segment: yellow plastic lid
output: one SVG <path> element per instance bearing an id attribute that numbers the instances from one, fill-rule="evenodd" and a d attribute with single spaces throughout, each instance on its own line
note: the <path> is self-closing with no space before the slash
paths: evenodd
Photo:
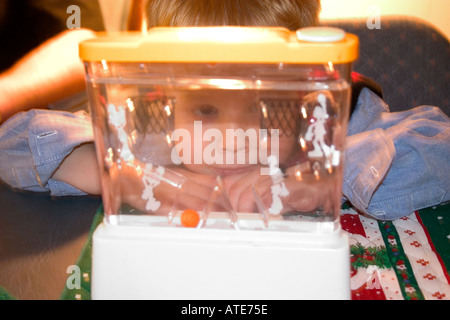
<path id="1" fill-rule="evenodd" d="M 284 28 L 250 27 L 159 27 L 148 30 L 146 34 L 132 32 L 112 34 L 99 34 L 98 38 L 87 40 L 80 44 L 80 58 L 85 61 L 136 62 L 181 62 L 196 63 L 200 62 L 211 63 L 301 63 L 309 64 L 328 63 L 348 63 L 354 61 L 358 58 L 359 41 L 355 35 L 346 33 L 339 29 L 322 27 L 300 29 L 296 33 Z"/>

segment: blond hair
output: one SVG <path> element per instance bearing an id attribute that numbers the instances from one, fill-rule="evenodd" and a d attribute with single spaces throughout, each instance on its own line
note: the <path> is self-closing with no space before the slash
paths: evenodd
<path id="1" fill-rule="evenodd" d="M 319 15 L 321 7 L 320 0 L 147 0 L 147 20 L 148 27 L 161 26 L 219 26 L 223 25 L 244 26 L 274 26 L 285 27 L 291 30 L 296 30 L 303 27 L 317 25 L 319 21 Z"/>

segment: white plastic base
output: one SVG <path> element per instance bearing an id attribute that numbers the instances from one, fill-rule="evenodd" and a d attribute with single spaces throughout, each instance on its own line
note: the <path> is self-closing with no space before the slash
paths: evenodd
<path id="1" fill-rule="evenodd" d="M 267 230 L 197 229 L 175 227 L 171 228 L 154 226 L 118 226 L 107 224 L 100 224 L 93 236 L 92 299 L 206 299 L 229 300 L 258 299 L 350 299 L 350 266 L 348 237 L 340 231 L 323 234 L 274 231 Z"/>

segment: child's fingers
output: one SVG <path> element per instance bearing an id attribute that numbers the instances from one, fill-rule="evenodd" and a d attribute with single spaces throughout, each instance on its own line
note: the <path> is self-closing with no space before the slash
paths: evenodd
<path id="1" fill-rule="evenodd" d="M 251 188 L 254 183 L 261 177 L 259 168 L 250 172 L 225 177 L 223 180 L 226 193 L 234 210 L 238 212 L 254 212 L 255 203 L 253 194 Z"/>

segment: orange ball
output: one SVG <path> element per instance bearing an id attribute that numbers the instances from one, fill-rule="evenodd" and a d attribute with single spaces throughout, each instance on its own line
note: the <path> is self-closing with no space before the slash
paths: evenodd
<path id="1" fill-rule="evenodd" d="M 181 215 L 181 222 L 182 226 L 192 228 L 198 227 L 197 226 L 200 220 L 200 216 L 199 215 L 195 210 L 191 209 L 186 209 Z"/>

